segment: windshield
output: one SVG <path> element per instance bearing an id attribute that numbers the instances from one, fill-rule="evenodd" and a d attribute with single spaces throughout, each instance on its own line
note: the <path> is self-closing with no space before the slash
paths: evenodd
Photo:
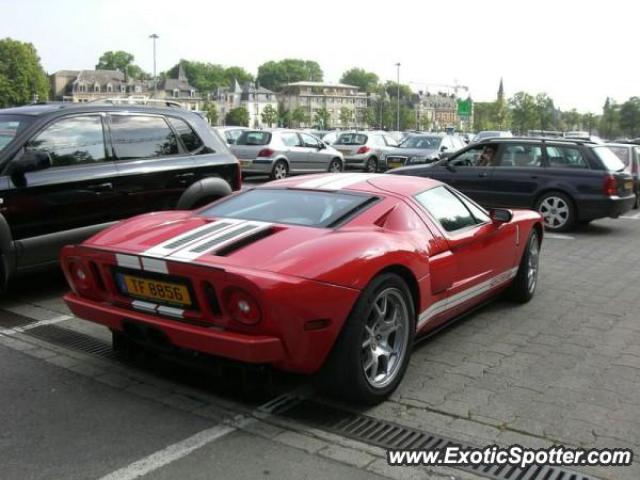
<path id="1" fill-rule="evenodd" d="M 604 146 L 592 148 L 598 157 L 602 162 L 607 170 L 612 171 L 620 171 L 624 169 L 625 165 L 615 153 L 608 147 Z"/>
<path id="2" fill-rule="evenodd" d="M 20 130 L 30 123 L 30 118 L 24 116 L 10 115 L 0 115 L 0 151 L 2 151 L 15 137 Z"/>
<path id="3" fill-rule="evenodd" d="M 271 139 L 271 133 L 262 131 L 243 131 L 238 137 L 235 143 L 237 145 L 257 146 L 261 146 L 269 144 Z"/>
<path id="4" fill-rule="evenodd" d="M 344 133 L 339 136 L 335 144 L 340 145 L 364 145 L 367 141 L 368 137 L 364 134 L 352 133 Z"/>
<path id="5" fill-rule="evenodd" d="M 437 149 L 440 144 L 442 137 L 434 136 L 412 136 L 405 139 L 400 146 L 402 148 L 430 149 Z"/>
<path id="6" fill-rule="evenodd" d="M 341 192 L 325 192 L 300 190 L 268 189 L 255 189 L 232 197 L 203 211 L 201 215 L 208 217 L 227 217 L 239 219 L 319 227 L 329 227 L 353 214 L 366 204 L 370 203 L 375 197 L 362 194 L 349 194 Z"/>

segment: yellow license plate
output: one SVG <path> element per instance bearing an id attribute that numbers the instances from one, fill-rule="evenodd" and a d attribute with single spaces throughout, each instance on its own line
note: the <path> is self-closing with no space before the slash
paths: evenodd
<path id="1" fill-rule="evenodd" d="M 178 304 L 184 306 L 190 306 L 192 303 L 189 291 L 186 286 L 174 283 L 149 279 L 128 275 L 121 275 L 122 280 L 121 285 L 125 288 L 128 295 L 138 298 L 148 300 L 153 300 L 161 303 Z"/>
<path id="2" fill-rule="evenodd" d="M 397 168 L 403 166 L 401 162 L 389 162 L 388 164 L 388 168 Z"/>
<path id="3" fill-rule="evenodd" d="M 251 160 L 240 160 L 240 165 L 244 167 L 247 167 L 252 165 L 253 161 Z"/>

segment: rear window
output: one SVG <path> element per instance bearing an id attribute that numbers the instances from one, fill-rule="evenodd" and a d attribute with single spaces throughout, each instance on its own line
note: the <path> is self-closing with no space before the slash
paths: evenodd
<path id="1" fill-rule="evenodd" d="M 18 132 L 31 122 L 31 119 L 27 117 L 10 115 L 0 115 L 0 152 L 14 139 Z"/>
<path id="2" fill-rule="evenodd" d="M 335 144 L 340 145 L 364 145 L 368 139 L 367 135 L 355 133 L 346 133 L 340 135 L 335 143 Z"/>
<path id="3" fill-rule="evenodd" d="M 603 146 L 595 147 L 594 146 L 593 150 L 602 162 L 606 169 L 610 171 L 619 171 L 624 170 L 625 166 L 623 162 L 609 147 Z"/>
<path id="4" fill-rule="evenodd" d="M 317 227 L 330 227 L 346 219 L 374 201 L 376 197 L 363 194 L 351 194 L 340 192 L 326 192 L 297 190 L 263 189 L 256 189 L 236 195 L 205 210 L 199 214 L 208 217 L 221 217 Z"/>
<path id="5" fill-rule="evenodd" d="M 628 147 L 614 146 L 609 146 L 608 148 L 622 161 L 625 166 L 629 166 L 630 160 L 630 150 Z"/>
<path id="6" fill-rule="evenodd" d="M 237 145 L 257 146 L 268 145 L 271 140 L 271 133 L 267 132 L 259 131 L 243 131 L 237 139 L 235 143 Z"/>
<path id="7" fill-rule="evenodd" d="M 201 140 L 191 127 L 184 121 L 180 119 L 173 117 L 168 117 L 169 121 L 176 131 L 180 137 L 185 147 L 189 152 L 193 152 L 197 150 L 204 145 Z"/>

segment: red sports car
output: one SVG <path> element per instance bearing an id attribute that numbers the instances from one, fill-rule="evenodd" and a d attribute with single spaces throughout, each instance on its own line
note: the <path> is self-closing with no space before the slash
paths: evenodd
<path id="1" fill-rule="evenodd" d="M 168 348 L 180 348 L 306 374 L 321 370 L 331 378 L 331 386 L 354 401 L 376 403 L 394 391 L 406 370 L 414 338 L 432 331 L 455 317 L 506 290 L 517 301 L 526 302 L 533 296 L 537 284 L 539 252 L 543 233 L 541 215 L 530 210 L 493 210 L 489 212 L 448 186 L 430 178 L 356 173 L 313 175 L 282 180 L 228 196 L 198 211 L 160 212 L 130 218 L 76 246 L 65 247 L 62 253 L 63 270 L 73 291 L 64 297 L 74 315 L 110 327 L 115 343 L 135 341 Z"/>

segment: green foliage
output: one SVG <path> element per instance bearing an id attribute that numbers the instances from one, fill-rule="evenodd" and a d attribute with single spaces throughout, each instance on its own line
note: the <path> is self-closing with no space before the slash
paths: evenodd
<path id="1" fill-rule="evenodd" d="M 219 118 L 219 113 L 216 104 L 212 102 L 205 102 L 203 109 L 206 113 L 208 121 L 212 125 L 217 125 Z"/>
<path id="2" fill-rule="evenodd" d="M 621 105 L 619 113 L 619 123 L 621 130 L 631 138 L 633 138 L 640 135 L 640 98 L 633 96 Z"/>
<path id="3" fill-rule="evenodd" d="M 271 104 L 267 104 L 264 108 L 261 114 L 261 118 L 262 122 L 270 127 L 278 121 L 278 112 Z"/>
<path id="4" fill-rule="evenodd" d="M 384 86 L 384 90 L 388 96 L 392 99 L 397 99 L 398 95 L 398 86 L 397 82 L 387 81 Z M 413 93 L 408 85 L 400 84 L 400 101 L 408 101 L 413 97 Z"/>
<path id="5" fill-rule="evenodd" d="M 324 129 L 330 129 L 330 112 L 324 107 L 320 107 L 315 114 L 315 121 L 319 128 Z"/>
<path id="6" fill-rule="evenodd" d="M 146 73 L 138 66 L 134 64 L 135 57 L 131 54 L 120 49 L 119 51 L 107 51 L 100 57 L 98 63 L 95 68 L 102 70 L 119 70 L 134 79 L 141 79 L 150 78 L 150 75 Z"/>
<path id="7" fill-rule="evenodd" d="M 224 71 L 224 79 L 226 86 L 232 86 L 234 81 L 236 81 L 241 85 L 248 82 L 255 82 L 254 76 L 243 68 L 238 66 L 229 66 Z"/>
<path id="8" fill-rule="evenodd" d="M 263 64 L 258 68 L 257 80 L 264 87 L 271 90 L 278 91 L 284 84 L 293 82 L 304 81 L 314 81 L 319 82 L 323 80 L 323 72 L 318 63 L 314 61 L 298 59 L 286 59 L 279 61 L 270 61 Z"/>
<path id="9" fill-rule="evenodd" d="M 607 97 L 603 109 L 603 113 L 600 120 L 600 134 L 606 138 L 613 138 L 619 135 L 619 110 L 620 108 L 613 99 Z"/>
<path id="10" fill-rule="evenodd" d="M 516 130 L 521 134 L 525 134 L 529 130 L 538 128 L 537 126 L 538 114 L 538 107 L 536 103 L 536 99 L 530 94 L 521 91 L 516 93 L 509 101 L 509 105 L 511 112 L 511 116 L 513 127 Z"/>
<path id="11" fill-rule="evenodd" d="M 233 109 L 226 115 L 225 120 L 226 125 L 241 126 L 249 127 L 249 114 L 247 110 L 243 107 L 239 107 Z"/>
<path id="12" fill-rule="evenodd" d="M 31 44 L 6 38 L 0 41 L 0 107 L 6 107 L 19 105 L 31 102 L 35 93 L 40 101 L 48 100 L 49 85 L 46 74 L 42 68 L 35 47 Z"/>
<path id="13" fill-rule="evenodd" d="M 539 125 L 540 130 L 548 130 L 553 129 L 555 107 L 552 99 L 546 93 L 538 93 L 535 98 L 535 102 Z"/>
<path id="14" fill-rule="evenodd" d="M 351 126 L 350 125 L 353 120 L 354 115 L 353 114 L 353 110 L 350 108 L 345 106 L 340 108 L 339 117 L 342 126 L 345 127 Z"/>
<path id="15" fill-rule="evenodd" d="M 191 61 L 182 59 L 179 63 L 163 74 L 167 78 L 177 78 L 180 64 L 182 64 L 183 69 L 190 84 L 197 90 L 201 92 L 211 92 L 223 87 L 231 87 L 236 79 L 240 85 L 241 84 L 254 81 L 253 75 L 249 74 L 243 67 L 233 66 L 226 68 L 218 64 Z"/>
<path id="16" fill-rule="evenodd" d="M 309 115 L 306 110 L 302 107 L 296 107 L 291 114 L 291 121 L 295 123 L 297 126 L 301 126 L 301 124 L 308 124 L 310 120 Z"/>
<path id="17" fill-rule="evenodd" d="M 373 92 L 378 85 L 379 78 L 374 72 L 368 72 L 363 69 L 354 67 L 344 73 L 339 81 L 344 84 L 358 86 L 362 91 L 369 92 Z"/>

